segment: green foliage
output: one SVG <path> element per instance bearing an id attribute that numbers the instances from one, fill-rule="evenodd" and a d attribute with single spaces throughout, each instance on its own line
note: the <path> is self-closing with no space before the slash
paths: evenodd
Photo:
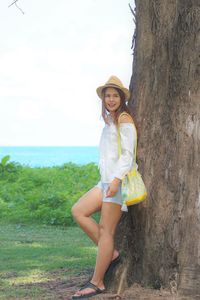
<path id="1" fill-rule="evenodd" d="M 5 178 L 9 173 L 10 177 L 10 181 L 14 180 L 16 175 L 17 175 L 18 171 L 20 171 L 22 167 L 21 165 L 15 162 L 7 162 L 10 160 L 10 156 L 8 154 L 1 159 L 0 166 L 0 179 L 3 178 Z"/>
<path id="2" fill-rule="evenodd" d="M 33 168 L 26 166 L 22 166 L 14 162 L 7 162 L 11 158 L 7 156 L 2 159 L 0 166 L 0 218 L 3 220 L 8 220 L 11 222 L 19 222 L 24 223 L 33 222 L 56 225 L 73 225 L 74 223 L 71 213 L 71 207 L 80 197 L 96 184 L 99 179 L 99 174 L 97 166 L 93 163 L 81 166 L 71 163 L 67 163 L 60 166 L 40 168 Z"/>
<path id="3" fill-rule="evenodd" d="M 1 165 L 4 166 L 6 166 L 6 163 L 10 160 L 10 156 L 8 155 L 6 156 L 4 156 L 1 161 Z"/>

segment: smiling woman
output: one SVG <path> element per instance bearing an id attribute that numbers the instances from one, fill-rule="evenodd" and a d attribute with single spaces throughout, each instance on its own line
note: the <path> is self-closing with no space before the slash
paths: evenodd
<path id="1" fill-rule="evenodd" d="M 114 123 L 117 124 L 118 122 L 119 115 L 123 112 L 127 112 L 133 119 L 133 114 L 129 109 L 126 104 L 128 98 L 129 99 L 130 98 L 130 94 L 128 89 L 124 88 L 122 82 L 115 76 L 111 76 L 105 86 L 102 86 L 97 89 L 97 93 L 102 100 L 102 116 L 106 124 L 110 122 L 107 119 L 107 117 L 112 116 Z M 120 85 L 121 89 L 117 87 Z M 131 117 L 130 120 L 131 122 Z"/>
<path id="2" fill-rule="evenodd" d="M 119 108 L 120 104 L 120 95 L 119 91 L 114 88 L 110 87 L 105 90 L 104 97 L 105 104 L 106 108 L 110 111 L 111 114 L 116 110 Z"/>
<path id="3" fill-rule="evenodd" d="M 114 237 L 116 228 L 122 214 L 122 207 L 123 201 L 122 197 L 121 184 L 124 177 L 132 168 L 135 163 L 133 159 L 133 151 L 136 141 L 136 136 L 135 127 L 132 126 L 133 120 L 126 105 L 126 101 L 130 99 L 130 94 L 128 90 L 116 76 L 111 76 L 107 82 L 102 86 L 98 87 L 96 91 L 98 95 L 102 100 L 102 115 L 105 122 L 100 141 L 100 158 L 99 167 L 101 176 L 100 180 L 96 185 L 80 198 L 72 208 L 72 214 L 75 220 L 97 246 L 98 251 L 94 273 L 90 281 L 85 284 L 71 299 L 81 299 L 105 292 L 104 276 L 120 261 L 120 251 L 114 248 Z M 91 215 L 99 210 L 101 215 L 99 224 L 91 219 Z M 121 154 L 118 156 L 118 130 L 121 137 Z"/>

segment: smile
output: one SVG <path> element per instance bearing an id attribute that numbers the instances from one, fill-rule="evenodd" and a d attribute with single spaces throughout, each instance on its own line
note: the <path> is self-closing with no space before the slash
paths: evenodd
<path id="1" fill-rule="evenodd" d="M 115 107 L 117 105 L 115 104 L 108 104 L 109 107 Z"/>

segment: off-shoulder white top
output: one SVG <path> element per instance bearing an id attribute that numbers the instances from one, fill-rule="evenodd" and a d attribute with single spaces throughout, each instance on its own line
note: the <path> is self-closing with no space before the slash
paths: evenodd
<path id="1" fill-rule="evenodd" d="M 111 116 L 109 119 L 109 124 L 105 124 L 101 135 L 99 147 L 99 169 L 101 177 L 101 181 L 105 183 L 109 183 L 116 177 L 121 179 L 133 168 L 134 162 L 133 156 L 134 154 L 134 148 L 136 144 L 137 135 L 135 126 L 131 123 L 121 123 L 119 124 L 121 143 L 121 154 L 118 158 L 118 132 L 117 127 L 112 120 Z M 138 169 L 137 163 L 135 163 L 135 168 Z"/>

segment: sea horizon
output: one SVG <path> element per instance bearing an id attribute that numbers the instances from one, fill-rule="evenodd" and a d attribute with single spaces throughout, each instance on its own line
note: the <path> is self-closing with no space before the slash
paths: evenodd
<path id="1" fill-rule="evenodd" d="M 10 162 L 13 161 L 27 166 L 34 167 L 46 167 L 59 166 L 65 163 L 71 162 L 76 164 L 81 165 L 92 163 L 98 164 L 99 153 L 98 152 L 98 146 L 37 146 L 0 146 L 0 161 L 4 156 L 9 155 L 10 157 Z"/>

